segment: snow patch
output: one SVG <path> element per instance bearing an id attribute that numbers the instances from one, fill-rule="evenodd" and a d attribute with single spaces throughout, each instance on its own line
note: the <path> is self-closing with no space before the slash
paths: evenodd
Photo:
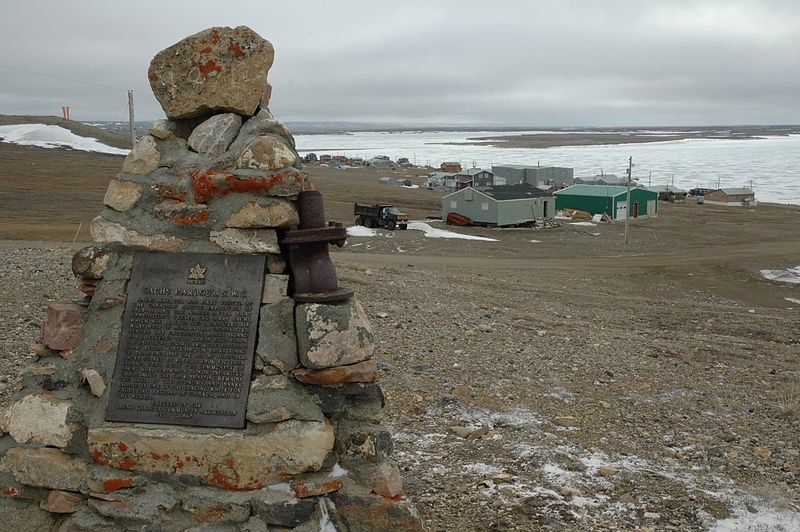
<path id="1" fill-rule="evenodd" d="M 553 463 L 545 463 L 540 469 L 543 475 L 554 484 L 559 485 L 569 484 L 574 479 L 575 475 L 574 473 L 566 470 Z"/>
<path id="2" fill-rule="evenodd" d="M 785 300 L 795 304 L 799 304 L 800 306 L 800 299 L 793 298 L 789 297 L 786 297 Z"/>
<path id="3" fill-rule="evenodd" d="M 767 508 L 759 509 L 758 513 L 750 513 L 746 508 L 738 509 L 735 516 L 715 522 L 710 528 L 710 532 L 729 532 L 762 531 L 788 532 L 793 531 L 800 530 L 800 513 L 793 512 L 786 510 L 771 509 Z"/>
<path id="4" fill-rule="evenodd" d="M 463 469 L 468 472 L 484 476 L 496 475 L 504 472 L 503 469 L 480 462 L 473 464 L 467 464 L 462 466 Z"/>
<path id="5" fill-rule="evenodd" d="M 62 127 L 53 125 L 35 124 L 20 124 L 14 125 L 0 126 L 0 139 L 9 143 L 33 146 L 44 148 L 69 147 L 76 150 L 95 152 L 118 155 L 127 155 L 130 150 L 110 147 L 93 138 L 81 137 Z"/>
<path id="6" fill-rule="evenodd" d="M 479 428 L 485 424 L 491 428 L 507 426 L 522 428 L 536 428 L 543 423 L 543 418 L 530 410 L 523 408 L 518 408 L 503 412 L 491 412 L 481 409 L 473 409 L 461 411 L 461 419 L 471 424 L 471 428 Z"/>
<path id="7" fill-rule="evenodd" d="M 581 222 L 572 222 L 568 225 L 585 226 L 591 226 L 593 227 L 597 225 L 597 224 L 591 222 L 585 221 Z"/>
<path id="8" fill-rule="evenodd" d="M 529 240 L 529 242 L 534 243 L 538 243 L 542 242 L 538 240 L 533 239 L 535 240 Z"/>
<path id="9" fill-rule="evenodd" d="M 796 284 L 800 284 L 800 266 L 793 268 L 789 268 L 782 270 L 761 270 L 761 275 L 768 280 Z"/>
<path id="10" fill-rule="evenodd" d="M 348 470 L 342 467 L 337 463 L 336 463 L 332 469 L 331 473 L 329 474 L 329 478 L 336 478 L 340 477 L 347 476 L 349 472 Z"/>
<path id="11" fill-rule="evenodd" d="M 283 493 L 294 494 L 289 483 L 278 483 L 280 484 L 275 484 L 268 486 L 268 489 L 279 492 Z"/>
<path id="12" fill-rule="evenodd" d="M 428 238 L 437 238 L 460 239 L 496 242 L 496 239 L 458 233 L 446 230 L 432 228 L 428 223 L 420 222 L 410 222 L 407 228 L 410 230 L 414 230 L 423 231 Z"/>
<path id="13" fill-rule="evenodd" d="M 373 229 L 361 226 L 352 226 L 347 228 L 347 232 L 348 236 L 359 237 L 372 237 L 377 235 L 377 232 Z"/>
<path id="14" fill-rule="evenodd" d="M 319 532 L 337 532 L 337 529 L 331 520 L 329 514 L 327 505 L 330 504 L 334 510 L 335 509 L 333 502 L 321 497 L 319 499 L 319 505 L 321 516 L 320 515 L 319 529 L 318 527 Z"/>

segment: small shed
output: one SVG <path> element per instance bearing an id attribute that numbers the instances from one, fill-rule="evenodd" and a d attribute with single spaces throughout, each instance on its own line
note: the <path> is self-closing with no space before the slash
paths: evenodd
<path id="1" fill-rule="evenodd" d="M 538 188 L 523 184 L 497 187 L 487 187 L 480 190 L 470 187 L 459 190 L 442 198 L 442 219 L 447 219 L 447 215 L 452 212 L 471 218 L 473 225 L 495 226 L 499 227 L 519 225 L 529 225 L 537 219 L 552 217 L 554 213 L 553 198 L 551 194 L 540 190 Z"/>
<path id="2" fill-rule="evenodd" d="M 620 186 L 594 185 L 579 184 L 554 192 L 556 200 L 556 206 L 557 210 L 570 209 L 575 209 L 588 212 L 592 214 L 606 214 L 615 219 L 625 219 L 627 212 L 632 218 L 644 217 L 656 217 L 658 213 L 658 194 L 643 188 L 630 188 L 630 206 L 626 205 L 627 188 Z"/>
<path id="3" fill-rule="evenodd" d="M 754 191 L 748 188 L 721 188 L 710 192 L 706 192 L 703 197 L 703 204 L 731 206 L 757 206 Z"/>

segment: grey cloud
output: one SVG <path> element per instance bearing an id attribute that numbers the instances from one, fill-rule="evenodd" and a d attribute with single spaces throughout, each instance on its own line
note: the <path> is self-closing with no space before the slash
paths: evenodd
<path id="1" fill-rule="evenodd" d="M 314 120 L 531 125 L 651 125 L 800 122 L 800 110 L 796 104 L 800 83 L 800 4 L 793 1 L 684 0 L 656 2 L 622 1 L 450 1 L 438 2 L 410 0 L 390 4 L 368 1 L 222 2 L 157 2 L 143 0 L 133 5 L 104 2 L 31 2 L 8 5 L 0 25 L 7 41 L 23 45 L 0 49 L 0 64 L 136 91 L 137 116 L 155 120 L 162 114 L 148 87 L 146 73 L 151 56 L 185 36 L 213 25 L 248 25 L 275 44 L 277 59 L 269 77 L 274 87 L 272 109 L 283 120 Z M 119 119 L 126 105 L 125 93 L 0 70 L 0 112 L 55 113 L 63 103 L 72 105 L 76 119 Z"/>

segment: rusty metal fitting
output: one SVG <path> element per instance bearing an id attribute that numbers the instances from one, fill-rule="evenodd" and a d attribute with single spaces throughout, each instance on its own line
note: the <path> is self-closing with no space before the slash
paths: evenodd
<path id="1" fill-rule="evenodd" d="M 353 296 L 353 289 L 339 288 L 334 264 L 328 253 L 329 243 L 340 247 L 344 244 L 347 234 L 343 224 L 334 222 L 325 222 L 323 201 L 321 193 L 317 191 L 304 191 L 299 194 L 298 207 L 300 222 L 299 227 L 287 230 L 280 242 L 287 247 L 289 263 L 294 282 L 294 300 L 298 302 L 332 302 L 346 300 Z"/>

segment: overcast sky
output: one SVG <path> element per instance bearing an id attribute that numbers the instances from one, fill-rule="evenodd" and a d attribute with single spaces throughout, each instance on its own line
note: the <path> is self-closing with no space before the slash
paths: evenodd
<path id="1" fill-rule="evenodd" d="M 281 120 L 381 122 L 481 125 L 570 126 L 777 124 L 800 124 L 800 0 L 683 0 L 581 1 L 363 0 L 219 1 L 4 0 L 0 22 L 0 114 L 60 114 L 61 105 L 70 105 L 73 120 L 127 120 L 127 89 L 135 90 L 137 119 L 150 120 L 164 116 L 149 88 L 146 72 L 151 58 L 159 51 L 207 27 L 247 25 L 274 44 L 277 57 L 268 78 L 273 86 L 271 110 Z M 25 73 L 13 68 L 94 84 L 86 85 Z"/>

